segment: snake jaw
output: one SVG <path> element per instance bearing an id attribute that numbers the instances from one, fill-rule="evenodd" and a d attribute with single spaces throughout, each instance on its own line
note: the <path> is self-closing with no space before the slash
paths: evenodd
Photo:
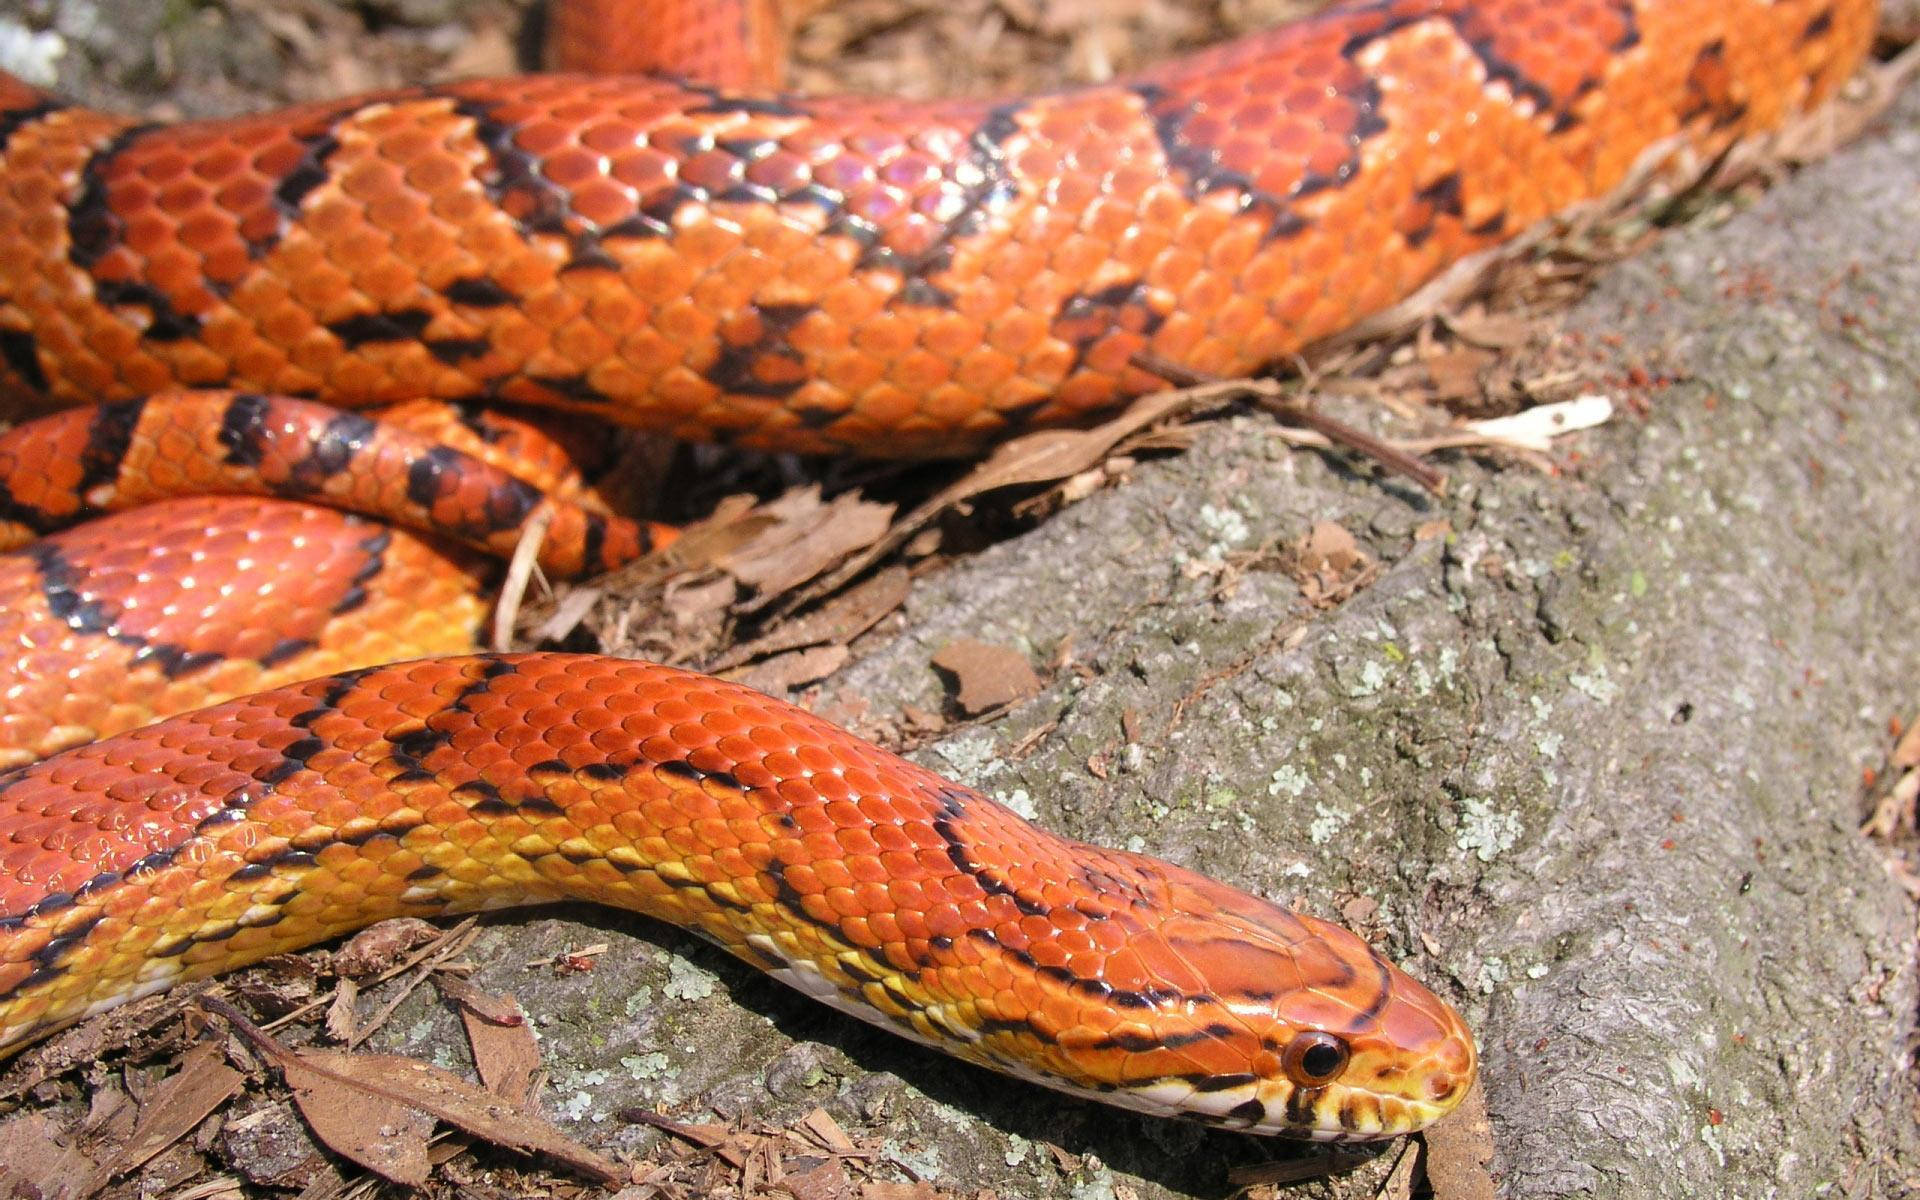
<path id="1" fill-rule="evenodd" d="M 1166 875 L 1169 902 L 1181 918 L 1162 924 L 1159 935 L 1187 948 L 1184 959 L 1200 977 L 1196 992 L 1219 1002 L 1221 1019 L 1186 1012 L 1167 1022 L 1169 1029 L 1211 1025 L 1218 1037 L 1182 1046 L 1191 1071 L 1163 1076 L 1136 1090 L 1155 1111 L 1247 1132 L 1330 1141 L 1361 1141 L 1407 1134 L 1429 1126 L 1457 1106 L 1477 1073 L 1477 1057 L 1471 1034 L 1454 1009 L 1345 929 L 1289 910 L 1177 868 L 1157 864 Z M 1319 1047 L 1327 1061 L 1302 1060 L 1301 1046 Z"/>

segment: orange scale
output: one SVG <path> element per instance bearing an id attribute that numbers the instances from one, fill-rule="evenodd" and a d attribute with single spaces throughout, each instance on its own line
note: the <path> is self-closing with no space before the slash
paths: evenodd
<path id="1" fill-rule="evenodd" d="M 684 757 L 681 746 L 669 736 L 657 735 L 643 738 L 639 745 L 640 754 L 655 762 L 677 761 Z"/>
<path id="2" fill-rule="evenodd" d="M 855 881 L 842 860 L 830 856 L 821 858 L 812 865 L 815 875 L 823 889 L 847 893 L 848 901 L 852 900 Z M 865 910 L 857 909 L 846 909 L 849 913 Z"/>
<path id="3" fill-rule="evenodd" d="M 859 805 L 844 799 L 831 799 L 822 805 L 822 810 L 836 828 L 836 836 L 839 829 L 863 828 L 868 824 L 868 818 Z M 822 846 L 819 851 L 822 855 L 830 855 L 839 851 L 837 842 L 832 846 Z"/>
<path id="4" fill-rule="evenodd" d="M 809 795 L 819 794 L 816 790 L 822 781 L 809 782 L 806 778 L 808 771 L 798 757 L 788 750 L 762 751 L 760 762 L 765 769 L 794 784 L 807 787 Z"/>
<path id="5" fill-rule="evenodd" d="M 783 877 L 788 888 L 802 896 L 818 895 L 822 889 L 812 867 L 803 863 L 791 863 L 784 868 Z"/>
<path id="6" fill-rule="evenodd" d="M 935 902 L 922 909 L 929 938 L 952 940 L 956 945 L 967 936 L 969 929 L 981 927 L 975 922 L 969 921 L 967 914 L 963 913 L 960 905 L 949 902 Z"/>

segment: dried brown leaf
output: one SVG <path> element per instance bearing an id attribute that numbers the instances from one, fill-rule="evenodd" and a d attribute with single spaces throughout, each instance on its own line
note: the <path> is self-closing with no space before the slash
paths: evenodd
<path id="1" fill-rule="evenodd" d="M 738 681 L 757 690 L 776 695 L 819 681 L 839 670 L 850 659 L 850 652 L 845 645 L 836 644 L 816 647 L 775 655 L 749 668 L 731 672 L 718 672 L 722 677 Z"/>
<path id="2" fill-rule="evenodd" d="M 1041 687 L 1041 681 L 1023 654 L 1009 647 L 991 645 L 969 639 L 962 639 L 949 643 L 933 656 L 932 662 L 935 667 L 953 676 L 957 686 L 956 702 L 964 714 L 976 715 L 1037 694 Z"/>
<path id="3" fill-rule="evenodd" d="M 1000 445 L 981 465 L 939 495 L 933 503 L 945 501 L 947 505 L 1004 487 L 1026 484 L 1048 483 L 1066 479 L 1097 466 L 1124 439 L 1197 403 L 1195 396 L 1171 390 L 1141 398 L 1119 416 L 1087 430 L 1045 430 L 1015 438 Z"/>
<path id="4" fill-rule="evenodd" d="M 342 1116 L 365 1129 L 373 1112 L 404 1131 L 419 1127 L 409 1112 L 423 1117 L 430 1132 L 433 1117 L 487 1142 L 526 1152 L 544 1154 L 599 1182 L 613 1183 L 626 1177 L 619 1166 L 565 1135 L 554 1124 L 475 1084 L 421 1061 L 395 1056 L 316 1051 L 286 1053 L 276 1059 L 310 1124 L 315 1121 L 306 1096 L 323 1097 L 326 1104 L 348 1103 Z M 391 1178 L 398 1178 L 346 1149 L 334 1135 L 316 1125 L 314 1130 L 336 1149 Z"/>
<path id="5" fill-rule="evenodd" d="M 1444 316 L 1446 325 L 1462 340 L 1474 346 L 1489 350 L 1508 350 L 1525 346 L 1546 324 L 1537 317 L 1519 314 L 1491 313 L 1480 311 Z"/>
<path id="6" fill-rule="evenodd" d="M 1433 399 L 1443 403 L 1479 396 L 1482 390 L 1481 373 L 1494 361 L 1492 354 L 1470 347 L 1435 352 L 1423 360 Z"/>
<path id="7" fill-rule="evenodd" d="M 541 1064 L 539 1049 L 523 1010 L 514 997 L 493 995 L 458 977 L 441 973 L 435 977 L 440 991 L 457 1005 L 477 1071 L 484 1085 L 495 1094 L 519 1104 L 531 1095 L 532 1081 Z"/>
<path id="8" fill-rule="evenodd" d="M 688 628 L 705 622 L 717 620 L 731 608 L 739 594 L 739 586 L 734 579 L 724 575 L 686 577 L 674 580 L 664 590 L 661 607 L 673 626 L 677 628 Z"/>
<path id="9" fill-rule="evenodd" d="M 798 489 L 768 505 L 763 511 L 779 522 L 717 561 L 720 567 L 764 597 L 777 597 L 833 568 L 849 555 L 870 546 L 886 535 L 894 514 L 895 506 L 870 502 L 850 491 L 823 503 L 816 489 Z"/>
<path id="10" fill-rule="evenodd" d="M 288 1054 L 277 1062 L 301 1113 L 317 1139 L 333 1151 L 388 1180 L 415 1188 L 426 1183 L 430 1173 L 428 1143 L 436 1123 L 432 1114 L 395 1096 L 370 1092 L 351 1077 L 343 1078 L 339 1071 L 323 1069 L 319 1051 L 306 1054 Z"/>
<path id="11" fill-rule="evenodd" d="M 138 1120 L 127 1144 L 120 1149 L 111 1168 L 117 1174 L 135 1169 L 182 1138 L 241 1089 L 245 1076 L 227 1064 L 223 1050 L 216 1043 L 204 1042 L 189 1048 L 178 1071 L 161 1082 L 140 1106 Z"/>
<path id="12" fill-rule="evenodd" d="M 866 631 L 904 603 L 911 586 L 910 575 L 904 566 L 887 568 L 814 612 L 783 622 L 765 636 L 732 650 L 709 666 L 715 673 L 778 652 L 825 644 L 845 644 Z"/>
<path id="13" fill-rule="evenodd" d="M 1361 560 L 1356 540 L 1350 532 L 1336 522 L 1322 520 L 1312 527 L 1299 545 L 1299 556 L 1302 567 L 1311 571 L 1326 569 L 1341 571 L 1349 570 Z"/>
<path id="14" fill-rule="evenodd" d="M 470 1082 L 424 1062 L 397 1056 L 310 1050 L 293 1052 L 277 1043 L 224 1001 L 208 998 L 202 1005 L 226 1020 L 281 1071 L 310 1127 L 330 1148 L 385 1177 L 401 1183 L 424 1183 L 428 1169 L 427 1142 L 435 1118 L 488 1143 L 549 1157 L 600 1183 L 623 1182 L 628 1175 L 620 1166 L 570 1138 L 543 1117 Z"/>
<path id="15" fill-rule="evenodd" d="M 0 1124 L 0 1192 L 13 1200 L 70 1200 L 80 1194 L 72 1188 L 94 1174 L 94 1163 L 70 1145 L 64 1144 L 60 1125 L 46 1113 L 26 1113 Z"/>
<path id="16" fill-rule="evenodd" d="M 986 493 L 1009 486 L 1054 482 L 1087 470 L 1155 424 L 1183 413 L 1246 394 L 1248 387 L 1244 383 L 1228 383 L 1166 391 L 1143 396 L 1116 417 L 1087 430 L 1052 430 L 1033 433 L 1002 443 L 985 462 L 893 524 L 892 529 L 797 598 L 800 603 L 838 587 L 917 535 L 940 515 Z"/>

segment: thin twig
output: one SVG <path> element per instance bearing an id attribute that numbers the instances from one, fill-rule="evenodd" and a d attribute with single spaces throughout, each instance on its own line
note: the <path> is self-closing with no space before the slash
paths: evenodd
<path id="1" fill-rule="evenodd" d="M 1257 404 L 1284 419 L 1318 432 L 1330 440 L 1371 458 L 1387 470 L 1408 477 L 1435 496 L 1445 495 L 1447 476 L 1417 457 L 1399 449 L 1381 439 L 1318 411 L 1310 402 L 1290 397 L 1257 397 Z"/>
<path id="2" fill-rule="evenodd" d="M 1252 380 L 1248 392 L 1262 408 L 1290 422 L 1315 431 L 1332 442 L 1366 456 L 1390 472 L 1403 475 L 1436 496 L 1445 495 L 1446 476 L 1417 457 L 1385 441 L 1318 411 L 1310 401 L 1285 395 L 1275 386 Z M 1180 388 L 1219 386 L 1224 380 L 1144 353 L 1135 357 L 1134 364 Z"/>
<path id="3" fill-rule="evenodd" d="M 555 516 L 552 505 L 543 505 L 531 517 L 524 528 L 509 563 L 494 616 L 492 635 L 492 649 L 503 652 L 512 648 L 514 630 L 524 596 L 537 568 L 539 554 Z"/>

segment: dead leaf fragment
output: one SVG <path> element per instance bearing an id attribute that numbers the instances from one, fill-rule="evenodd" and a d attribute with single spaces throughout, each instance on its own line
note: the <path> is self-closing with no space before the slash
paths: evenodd
<path id="1" fill-rule="evenodd" d="M 514 996 L 496 996 L 458 977 L 441 973 L 435 977 L 441 993 L 457 1004 L 477 1071 L 486 1087 L 495 1094 L 517 1103 L 527 1100 L 541 1063 L 539 1048 L 523 1011 Z"/>
<path id="2" fill-rule="evenodd" d="M 425 1185 L 431 1169 L 427 1146 L 436 1122 L 432 1114 L 392 1096 L 371 1094 L 338 1071 L 323 1069 L 319 1064 L 327 1062 L 312 1055 L 290 1055 L 278 1064 L 302 1115 L 317 1138 L 331 1150 L 390 1181 L 412 1187 Z"/>
<path id="3" fill-rule="evenodd" d="M 709 669 L 718 672 L 780 652 L 830 644 L 843 645 L 868 630 L 906 601 L 911 585 L 910 572 L 897 565 L 884 570 L 809 614 L 780 623 L 767 635 L 734 649 L 710 664 Z"/>
<path id="4" fill-rule="evenodd" d="M 62 1142 L 60 1125 L 46 1113 L 26 1113 L 0 1124 L 0 1192 L 13 1200 L 63 1200 L 76 1194 L 70 1187 L 91 1174 L 95 1164 Z"/>
<path id="5" fill-rule="evenodd" d="M 277 1060 L 310 1124 L 315 1120 L 307 1096 L 330 1105 L 352 1098 L 352 1123 L 363 1129 L 377 1124 L 394 1128 L 398 1139 L 417 1127 L 413 1113 L 425 1118 L 424 1125 L 429 1132 L 435 1118 L 484 1141 L 525 1152 L 544 1154 L 597 1181 L 608 1184 L 625 1178 L 619 1166 L 571 1139 L 550 1122 L 476 1085 L 424 1062 L 397 1056 L 308 1051 Z M 332 1146 L 377 1171 L 381 1169 L 350 1152 L 316 1124 L 314 1130 Z M 425 1139 L 422 1135 L 419 1148 L 424 1160 Z"/>
<path id="6" fill-rule="evenodd" d="M 425 1182 L 431 1167 L 427 1144 L 436 1119 L 480 1140 L 519 1151 L 545 1155 L 603 1185 L 624 1181 L 628 1175 L 620 1166 L 570 1138 L 543 1117 L 480 1086 L 424 1062 L 398 1056 L 310 1050 L 294 1052 L 274 1041 L 224 1001 L 209 998 L 201 1004 L 227 1021 L 281 1072 L 315 1135 L 335 1151 L 392 1181 L 415 1186 Z"/>
<path id="7" fill-rule="evenodd" d="M 1343 602 L 1368 583 L 1377 573 L 1377 566 L 1359 546 L 1351 533 L 1334 521 L 1322 521 L 1313 526 L 1292 548 L 1293 564 L 1292 574 L 1309 604 L 1317 608 L 1328 608 Z"/>
<path id="8" fill-rule="evenodd" d="M 779 695 L 821 680 L 839 670 L 850 659 L 850 652 L 845 645 L 824 645 L 775 655 L 740 672 L 720 672 L 723 678 L 735 679 L 759 691 Z"/>
<path id="9" fill-rule="evenodd" d="M 113 1167 L 117 1173 L 133 1170 L 178 1141 L 240 1090 L 245 1076 L 227 1064 L 223 1050 L 213 1042 L 203 1042 L 188 1050 L 178 1071 L 161 1082 L 140 1105 L 139 1117 L 129 1141 L 119 1152 Z"/>
<path id="10" fill-rule="evenodd" d="M 850 554 L 870 546 L 886 535 L 895 510 L 893 505 L 869 502 L 851 491 L 823 503 L 816 489 L 799 489 L 767 505 L 761 512 L 777 519 L 775 524 L 733 551 L 719 557 L 716 565 L 766 598 L 777 598 L 837 565 Z"/>
<path id="11" fill-rule="evenodd" d="M 891 529 L 811 587 L 801 601 L 834 590 L 916 536 L 942 514 L 978 496 L 1004 487 L 1049 483 L 1071 478 L 1098 465 L 1109 455 L 1129 449 L 1137 437 L 1157 424 L 1185 413 L 1240 398 L 1248 393 L 1247 385 L 1238 382 L 1144 394 L 1116 417 L 1086 430 L 1043 430 L 1001 442 L 986 461 L 891 525 Z"/>
<path id="12" fill-rule="evenodd" d="M 956 702 L 963 713 L 973 716 L 1037 694 L 1042 684 L 1023 654 L 1009 647 L 991 645 L 967 638 L 946 644 L 931 660 L 935 667 L 952 675 L 957 683 Z"/>
<path id="13" fill-rule="evenodd" d="M 389 969 L 414 949 L 442 937 L 445 931 L 418 918 L 396 918 L 380 922 L 354 935 L 331 957 L 330 964 L 335 974 L 345 978 L 358 979 Z"/>

